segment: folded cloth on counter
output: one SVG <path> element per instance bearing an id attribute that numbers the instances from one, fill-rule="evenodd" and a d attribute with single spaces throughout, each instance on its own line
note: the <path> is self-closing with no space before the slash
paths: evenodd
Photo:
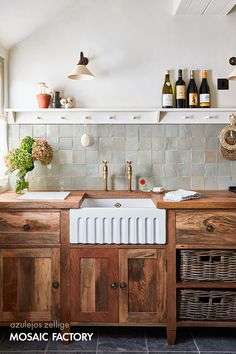
<path id="1" fill-rule="evenodd" d="M 172 191 L 165 193 L 164 200 L 176 201 L 176 202 L 188 200 L 193 199 L 200 198 L 200 193 L 192 191 L 190 191 L 182 189 L 179 189 L 175 191 Z"/>

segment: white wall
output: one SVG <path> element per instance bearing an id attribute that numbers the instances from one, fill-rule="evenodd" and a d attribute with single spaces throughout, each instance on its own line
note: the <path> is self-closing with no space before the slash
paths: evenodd
<path id="1" fill-rule="evenodd" d="M 8 105 L 8 51 L 5 47 L 0 44 L 0 55 L 3 59 L 4 57 L 4 106 L 7 107 Z"/>
<path id="2" fill-rule="evenodd" d="M 210 70 L 210 81 L 213 99 L 213 106 L 236 106 L 236 82 L 230 82 L 230 91 L 216 91 L 216 77 L 226 77 L 232 69 L 228 62 L 229 57 L 236 56 L 235 42 L 236 38 L 236 12 L 224 17 L 207 17 L 195 16 L 189 17 L 172 17 L 172 0 L 76 0 L 67 11 L 59 15 L 45 27 L 35 32 L 29 37 L 14 47 L 10 52 L 10 107 L 32 108 L 37 106 L 35 97 L 38 81 L 46 81 L 51 88 L 64 90 L 66 95 L 73 95 L 77 101 L 77 106 L 96 107 L 130 107 L 161 106 L 161 92 L 165 68 L 171 69 L 177 76 L 177 70 L 182 67 L 185 71 L 186 82 L 189 68 Z M 67 76 L 78 60 L 80 49 L 91 58 L 89 67 L 96 76 L 96 80 L 86 82 L 69 80 Z"/>

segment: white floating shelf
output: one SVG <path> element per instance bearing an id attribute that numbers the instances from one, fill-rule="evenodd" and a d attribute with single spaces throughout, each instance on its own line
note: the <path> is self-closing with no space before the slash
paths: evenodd
<path id="1" fill-rule="evenodd" d="M 160 116 L 159 123 L 164 124 L 229 124 L 229 118 L 230 114 L 236 115 L 236 108 L 209 108 L 205 109 L 199 108 L 193 109 L 160 109 Z"/>
<path id="2" fill-rule="evenodd" d="M 229 123 L 229 114 L 236 114 L 236 108 L 232 108 L 188 109 L 174 109 L 152 108 L 129 108 L 131 109 L 115 108 L 104 109 L 100 108 L 75 108 L 71 109 L 5 109 L 9 124 L 94 124 L 225 124 Z"/>
<path id="3" fill-rule="evenodd" d="M 86 108 L 80 109 L 74 108 L 72 109 L 38 109 L 34 110 L 16 109 L 6 109 L 5 111 L 7 114 L 9 124 L 85 124 L 83 123 L 90 124 L 155 124 L 159 122 L 160 110 L 155 108 L 153 109 L 148 108 L 140 109 L 122 109 L 118 108 L 104 109 L 99 108 L 85 109 Z"/>

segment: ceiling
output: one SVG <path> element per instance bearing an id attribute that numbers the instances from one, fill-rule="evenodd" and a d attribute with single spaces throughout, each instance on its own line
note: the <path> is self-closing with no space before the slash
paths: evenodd
<path id="1" fill-rule="evenodd" d="M 72 3 L 79 0 L 0 0 L 0 45 L 1 45 L 8 49 L 24 39 L 36 30 L 48 23 L 61 12 L 66 10 Z M 173 1 L 174 9 L 174 15 L 227 15 L 236 4 L 236 0 L 168 0 L 171 4 Z"/>
<path id="2" fill-rule="evenodd" d="M 233 8 L 236 4 L 236 0 L 174 0 L 174 15 L 221 15 L 223 16 L 229 14 L 229 13 Z"/>
<path id="3" fill-rule="evenodd" d="M 59 13 L 67 8 L 75 0 L 0 0 L 0 44 L 6 48 L 10 48 L 28 36 L 37 29 L 46 24 Z"/>

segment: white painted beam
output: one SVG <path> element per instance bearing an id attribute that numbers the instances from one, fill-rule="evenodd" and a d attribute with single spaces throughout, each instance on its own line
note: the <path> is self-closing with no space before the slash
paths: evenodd
<path id="1" fill-rule="evenodd" d="M 203 15 L 203 14 L 205 10 L 213 0 L 193 0 L 190 5 L 188 9 L 188 10 L 187 14 L 192 15 Z"/>
<path id="2" fill-rule="evenodd" d="M 193 0 L 174 0 L 174 15 L 184 15 L 188 12 L 187 11 Z"/>
<path id="3" fill-rule="evenodd" d="M 222 11 L 222 13 L 220 14 L 224 15 L 228 15 L 228 14 L 233 8 L 236 4 L 236 0 L 232 0 L 228 1 L 228 2 Z"/>
<path id="4" fill-rule="evenodd" d="M 204 14 L 205 15 L 227 15 L 232 9 L 235 5 L 236 4 L 236 0 L 214 0 L 210 2 L 209 6 L 205 9 Z"/>
<path id="5" fill-rule="evenodd" d="M 224 16 L 228 14 L 233 8 L 236 4 L 236 0 L 172 0 L 174 1 L 173 6 L 174 11 L 174 15 L 219 15 Z"/>

